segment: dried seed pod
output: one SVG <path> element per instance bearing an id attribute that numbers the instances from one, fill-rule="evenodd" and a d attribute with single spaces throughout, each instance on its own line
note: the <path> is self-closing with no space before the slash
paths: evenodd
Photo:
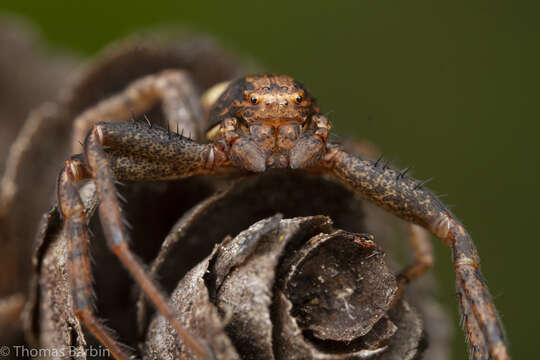
<path id="1" fill-rule="evenodd" d="M 241 359 L 230 339 L 225 332 L 222 320 L 216 308 L 210 300 L 209 291 L 205 282 L 205 276 L 208 271 L 210 256 L 188 272 L 178 285 L 178 290 L 173 293 L 170 300 L 178 312 L 180 321 L 188 328 L 191 334 L 208 344 L 216 359 Z M 143 359 L 161 359 L 165 358 L 184 359 L 199 359 L 187 346 L 179 348 L 178 343 L 178 337 L 165 318 L 157 317 L 148 330 L 147 337 L 153 340 L 145 342 Z"/>
<path id="2" fill-rule="evenodd" d="M 53 52 L 43 44 L 37 31 L 27 22 L 8 14 L 0 14 L 0 95 L 0 176 L 2 176 L 0 183 L 0 297 L 6 296 L 16 291 L 21 292 L 26 291 L 29 271 L 31 240 L 35 234 L 36 220 L 33 226 L 29 226 L 28 217 L 38 219 L 40 214 L 46 207 L 37 208 L 32 192 L 22 194 L 17 200 L 23 205 L 10 208 L 17 190 L 25 187 L 25 173 L 17 177 L 19 170 L 17 159 L 24 156 L 25 147 L 30 144 L 39 131 L 39 126 L 34 112 L 29 116 L 30 111 L 66 85 L 68 76 L 77 62 L 76 57 L 60 51 Z M 42 158 L 32 158 L 32 166 L 39 170 Z M 0 336 L 0 343 L 6 343 Z M 27 116 L 29 120 L 25 123 Z"/>
<path id="3" fill-rule="evenodd" d="M 284 271 L 288 271 L 282 281 L 285 294 L 293 304 L 292 312 L 303 329 L 318 339 L 349 342 L 368 333 L 376 323 L 389 309 L 397 289 L 395 277 L 384 262 L 384 253 L 378 249 L 370 236 L 337 231 L 330 234 L 321 234 L 313 238 L 292 258 L 286 262 Z"/>
<path id="4" fill-rule="evenodd" d="M 395 277 L 384 262 L 384 254 L 367 235 L 360 235 L 334 230 L 329 219 L 323 216 L 298 218 L 283 220 L 279 215 L 257 222 L 234 238 L 229 238 L 217 245 L 213 253 L 183 279 L 172 294 L 171 302 L 180 312 L 185 323 L 208 323 L 207 329 L 216 329 L 216 325 L 211 326 L 209 321 L 200 317 L 200 312 L 188 298 L 201 299 L 200 294 L 193 294 L 193 282 L 206 287 L 198 287 L 208 302 L 196 304 L 202 309 L 217 307 L 226 332 L 193 330 L 210 344 L 218 359 L 237 358 L 225 354 L 223 344 L 215 345 L 216 333 L 228 337 L 239 355 L 246 359 L 368 359 L 377 355 L 379 359 L 401 359 L 406 352 L 406 359 L 417 355 L 423 327 L 418 315 L 405 301 L 394 310 L 389 309 L 397 289 Z M 150 324 L 144 353 L 147 359 L 175 357 L 194 358 L 189 349 L 179 348 L 175 344 L 174 331 L 161 315 Z M 403 329 L 407 329 L 407 336 L 402 336 Z M 164 346 L 164 338 L 169 339 Z"/>
<path id="5" fill-rule="evenodd" d="M 31 240 L 35 233 L 36 224 L 29 226 L 29 218 L 37 219 L 44 208 L 36 208 L 33 193 L 25 193 L 17 199 L 22 204 L 13 209 L 10 205 L 18 188 L 25 186 L 15 181 L 19 168 L 16 159 L 23 156 L 25 146 L 31 142 L 31 137 L 39 129 L 33 116 L 26 124 L 25 119 L 31 110 L 65 85 L 69 74 L 77 61 L 75 56 L 63 51 L 52 52 L 49 47 L 42 43 L 38 31 L 25 21 L 11 14 L 1 13 L 0 18 L 0 110 L 0 199 L 0 344 L 5 346 L 23 343 L 23 332 L 19 318 L 25 302 L 25 294 L 28 286 L 31 252 Z M 41 158 L 36 158 L 32 166 L 38 169 Z"/>

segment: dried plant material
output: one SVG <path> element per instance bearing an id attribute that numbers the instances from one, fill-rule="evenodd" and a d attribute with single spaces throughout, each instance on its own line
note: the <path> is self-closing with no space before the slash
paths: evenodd
<path id="1" fill-rule="evenodd" d="M 54 256 L 47 257 L 42 265 L 42 271 L 46 276 L 41 277 L 39 284 L 40 288 L 40 313 L 43 316 L 39 319 L 41 328 L 51 328 L 55 331 L 45 331 L 40 333 L 39 344 L 46 344 L 45 348 L 50 349 L 67 349 L 72 347 L 76 347 L 83 350 L 86 343 L 82 331 L 81 325 L 75 315 L 73 308 L 73 300 L 70 287 L 70 280 L 68 264 L 67 239 L 62 233 L 51 245 L 49 250 Z M 84 359 L 84 357 L 79 357 L 79 359 Z"/>
<path id="2" fill-rule="evenodd" d="M 149 272 L 151 276 L 155 277 L 177 243 L 181 241 L 192 224 L 203 221 L 203 216 L 218 202 L 230 193 L 236 183 L 234 180 L 230 184 L 202 201 L 184 214 L 180 218 L 173 226 L 171 230 L 162 243 L 158 254 L 153 260 L 149 268 Z M 143 293 L 140 291 L 137 301 L 137 327 L 139 335 L 143 336 L 148 321 L 147 316 L 148 316 L 146 300 Z M 207 253 L 203 251 L 200 255 L 197 251 L 193 253 L 193 258 L 203 258 Z"/>
<path id="3" fill-rule="evenodd" d="M 280 215 L 275 217 L 260 221 L 241 233 L 229 242 L 225 242 L 225 252 L 219 251 L 215 259 L 216 268 L 209 271 L 208 278 L 216 277 L 224 282 L 209 283 L 209 287 L 215 289 L 216 295 L 213 300 L 220 311 L 227 319 L 226 329 L 239 353 L 245 358 L 272 359 L 273 330 L 271 310 L 273 289 L 277 269 L 282 250 L 295 235 L 294 231 L 287 231 L 287 224 L 281 224 Z M 319 225 L 315 221 L 305 225 L 309 228 Z M 236 254 L 245 259 L 242 263 L 237 261 Z M 224 270 L 227 272 L 219 274 L 215 270 Z M 291 227 L 298 229 L 299 225 L 295 224 Z M 228 266 L 221 265 L 228 262 Z"/>
<path id="4" fill-rule="evenodd" d="M 22 294 L 14 294 L 14 295 L 0 299 L 0 338 L 1 344 L 15 344 L 21 341 L 21 324 L 19 319 L 25 303 L 25 296 Z"/>
<path id="5" fill-rule="evenodd" d="M 44 101 L 49 100 L 62 88 L 66 85 L 69 75 L 79 61 L 78 57 L 74 54 L 68 54 L 66 50 L 52 49 L 44 45 L 37 29 L 27 22 L 10 14 L 0 14 L 0 76 L 0 130 L 0 169 L 4 169 L 5 163 L 9 148 L 23 124 L 28 112 Z"/>
<path id="6" fill-rule="evenodd" d="M 223 340 L 213 342 L 225 335 L 218 332 L 224 328 L 227 336 L 243 359 L 293 359 L 316 358 L 367 359 L 377 355 L 382 359 L 401 359 L 403 354 L 393 349 L 406 350 L 411 359 L 417 354 L 423 326 L 416 313 L 405 303 L 398 305 L 399 311 L 390 307 L 397 288 L 395 278 L 384 262 L 384 254 L 367 235 L 359 235 L 333 230 L 329 219 L 321 216 L 283 220 L 279 215 L 258 222 L 235 237 L 226 239 L 216 247 L 212 254 L 187 275 L 174 291 L 171 300 L 186 325 L 203 323 L 208 331 L 204 332 L 195 327 L 193 331 L 207 341 L 218 359 L 236 358 L 236 354 L 225 354 Z M 158 315 L 150 325 L 145 346 L 145 355 L 148 360 L 173 357 L 194 358 L 189 349 L 176 346 L 174 331 L 162 316 Z M 221 315 L 222 326 L 204 318 L 204 314 L 214 313 L 214 305 Z M 197 283 L 198 293 L 193 292 L 193 283 Z M 403 336 L 403 329 L 415 336 Z"/>
<path id="7" fill-rule="evenodd" d="M 67 78 L 77 61 L 76 57 L 60 51 L 54 52 L 43 45 L 39 35 L 33 27 L 21 19 L 5 14 L 0 14 L 0 78 L 0 175 L 2 179 L 0 183 L 0 298 L 15 292 L 23 293 L 26 289 L 29 269 L 31 239 L 35 232 L 36 221 L 32 227 L 26 220 L 28 216 L 36 218 L 47 207 L 29 210 L 33 205 L 32 194 L 24 194 L 20 199 L 22 204 L 18 209 L 17 214 L 10 213 L 10 206 L 17 190 L 18 160 L 31 140 L 32 135 L 37 135 L 38 129 L 34 116 L 30 115 L 30 121 L 24 122 L 31 110 L 58 92 L 67 82 Z M 15 229 L 24 219 L 24 228 L 20 230 L 26 234 L 22 237 L 12 236 Z M 33 158 L 32 164 L 39 169 L 40 158 Z M 23 136 L 16 140 L 19 130 Z"/>
<path id="8" fill-rule="evenodd" d="M 34 118 L 25 123 L 25 119 L 33 108 L 49 98 L 67 83 L 68 76 L 77 62 L 77 57 L 64 51 L 53 51 L 42 43 L 38 32 L 27 22 L 8 14 L 0 14 L 0 80 L 0 174 L 2 178 L 0 182 L 0 344 L 6 345 L 23 343 L 22 323 L 19 319 L 24 305 L 28 282 L 31 254 L 31 240 L 35 233 L 37 222 L 30 226 L 27 219 L 40 214 L 45 208 L 29 210 L 34 204 L 31 194 L 26 194 L 19 198 L 22 202 L 16 214 L 10 212 L 10 206 L 18 187 L 15 179 L 18 171 L 17 160 L 31 140 L 29 134 L 36 134 L 37 127 Z M 14 228 L 23 224 L 21 231 L 25 233 L 25 237 L 12 236 Z M 18 132 L 26 135 L 16 140 Z"/>
<path id="9" fill-rule="evenodd" d="M 182 323 L 189 329 L 191 333 L 208 344 L 216 359 L 241 359 L 230 339 L 224 331 L 224 324 L 215 307 L 210 300 L 208 289 L 205 283 L 205 276 L 208 270 L 209 258 L 207 258 L 187 274 L 180 282 L 177 289 L 172 295 L 170 301 L 178 312 Z M 165 318 L 158 316 L 148 329 L 147 338 L 151 339 L 144 344 L 143 359 L 162 359 L 166 358 L 177 359 L 199 359 L 186 345 L 179 349 L 178 342 L 178 337 Z"/>
<path id="10" fill-rule="evenodd" d="M 284 279 L 285 294 L 293 304 L 292 312 L 303 329 L 311 332 L 314 337 L 324 340 L 342 341 L 349 342 L 368 333 L 374 325 L 389 309 L 397 289 L 395 277 L 383 261 L 384 255 L 376 246 L 371 237 L 339 231 L 331 234 L 322 234 L 311 239 L 307 245 L 300 250 L 287 266 L 289 270 Z"/>

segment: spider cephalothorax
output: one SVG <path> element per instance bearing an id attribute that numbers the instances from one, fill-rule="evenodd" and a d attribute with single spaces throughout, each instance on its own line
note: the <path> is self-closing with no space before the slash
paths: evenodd
<path id="1" fill-rule="evenodd" d="M 468 232 L 442 202 L 421 182 L 376 161 L 348 153 L 338 145 L 327 141 L 329 126 L 328 119 L 320 113 L 315 101 L 301 84 L 287 76 L 270 74 L 250 76 L 232 82 L 219 98 L 211 111 L 210 123 L 214 125 L 207 133 L 209 143 L 201 143 L 150 124 L 122 121 L 142 114 L 161 100 L 166 117 L 199 134 L 202 111 L 197 103 L 192 116 L 184 117 L 187 94 L 193 94 L 193 85 L 185 72 L 169 70 L 137 80 L 123 92 L 108 99 L 80 115 L 76 122 L 77 134 L 87 133 L 83 156 L 74 156 L 67 160 L 58 178 L 58 206 L 65 222 L 64 235 L 68 240 L 70 273 L 74 311 L 83 324 L 119 359 L 127 360 L 129 356 L 94 315 L 88 248 L 89 241 L 88 220 L 78 192 L 77 182 L 88 179 L 95 181 L 101 222 L 108 244 L 156 307 L 166 318 L 193 353 L 203 358 L 212 358 L 212 338 L 193 337 L 177 319 L 166 298 L 145 271 L 144 267 L 129 249 L 129 233 L 124 225 L 115 189 L 115 181 L 139 181 L 177 179 L 203 174 L 217 174 L 222 170 L 240 169 L 259 173 L 269 168 L 291 168 L 332 175 L 361 197 L 412 223 L 419 225 L 430 231 L 451 247 L 458 294 L 470 345 L 471 358 L 484 359 L 490 356 L 497 360 L 509 360 L 501 323 L 479 269 L 479 256 Z M 432 255 L 423 251 L 422 241 L 411 237 L 416 260 L 400 274 L 399 292 L 403 291 L 407 283 L 422 274 L 432 263 Z"/>
<path id="2" fill-rule="evenodd" d="M 217 101 L 211 112 L 211 122 L 216 125 L 207 132 L 209 140 L 214 141 L 224 140 L 230 152 L 230 159 L 233 164 L 248 170 L 259 172 L 271 167 L 280 168 L 288 167 L 301 168 L 314 164 L 322 158 L 329 128 L 330 128 L 327 118 L 319 114 L 319 109 L 311 95 L 302 84 L 285 75 L 267 74 L 244 77 L 232 83 Z"/>

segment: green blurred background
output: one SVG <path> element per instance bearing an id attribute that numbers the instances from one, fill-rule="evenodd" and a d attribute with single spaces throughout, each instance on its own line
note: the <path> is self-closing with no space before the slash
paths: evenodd
<path id="1" fill-rule="evenodd" d="M 329 111 L 337 134 L 372 139 L 397 166 L 414 166 L 413 176 L 420 178 L 436 177 L 429 186 L 438 193 L 448 193 L 446 199 L 473 235 L 483 260 L 483 269 L 506 327 L 514 359 L 535 358 L 540 317 L 538 311 L 540 248 L 533 225 L 538 221 L 537 210 L 540 198 L 537 186 L 540 171 L 538 145 L 539 45 L 539 8 L 534 1 L 430 1 L 336 1 L 331 5 L 326 1 L 245 1 L 241 2 L 177 1 L 37 1 L 1 0 L 0 9 L 26 16 L 41 28 L 46 39 L 55 46 L 65 47 L 92 55 L 112 40 L 157 24 L 183 24 L 213 35 L 238 52 L 252 56 L 269 70 L 290 74 L 306 83 L 319 100 L 325 112 Z M 436 272 L 440 283 L 440 297 L 458 320 L 452 269 L 449 250 L 437 242 Z M 454 342 L 454 359 L 464 359 L 466 353 L 462 334 L 457 331 Z"/>

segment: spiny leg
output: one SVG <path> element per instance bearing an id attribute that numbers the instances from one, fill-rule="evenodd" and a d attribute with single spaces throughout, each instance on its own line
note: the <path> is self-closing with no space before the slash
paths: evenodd
<path id="1" fill-rule="evenodd" d="M 376 165 L 375 161 L 362 159 L 344 152 L 336 146 L 330 145 L 323 165 L 343 182 L 364 198 L 388 210 L 401 218 L 426 228 L 452 248 L 453 258 L 456 275 L 457 290 L 461 301 L 461 308 L 467 329 L 471 358 L 476 359 L 483 359 L 488 352 L 495 360 L 504 360 L 509 359 L 502 326 L 488 290 L 480 273 L 478 254 L 470 236 L 455 217 L 433 193 L 422 187 L 419 182 L 392 169 Z M 475 332 L 479 328 L 481 332 Z"/>
<path id="2" fill-rule="evenodd" d="M 59 208 L 64 220 L 63 232 L 68 241 L 68 262 L 74 310 L 75 314 L 89 331 L 104 345 L 110 350 L 112 355 L 117 359 L 127 360 L 131 357 L 95 316 L 94 296 L 92 285 L 88 246 L 89 241 L 86 217 L 83 204 L 75 184 L 79 181 L 88 177 L 84 164 L 75 157 L 66 161 L 58 179 L 57 192 Z"/>
<path id="3" fill-rule="evenodd" d="M 196 138 L 200 138 L 202 130 L 200 128 L 202 114 L 196 89 L 187 72 L 176 70 L 167 70 L 160 73 L 146 76 L 135 81 L 119 94 L 109 97 L 83 112 L 74 120 L 73 131 L 73 138 L 71 148 L 73 153 L 80 153 L 80 143 L 85 137 L 90 129 L 98 122 L 106 121 L 111 122 L 126 121 L 135 116 L 139 116 L 151 109 L 160 99 L 169 126 L 173 129 L 178 128 Z"/>
<path id="4" fill-rule="evenodd" d="M 394 302 L 395 304 L 400 299 L 409 283 L 417 278 L 433 266 L 434 258 L 433 249 L 429 237 L 429 233 L 423 228 L 410 222 L 408 225 L 408 239 L 412 247 L 414 255 L 414 262 L 401 271 L 398 277 L 398 288 Z"/>
<path id="5" fill-rule="evenodd" d="M 151 301 L 175 329 L 184 342 L 200 357 L 208 359 L 212 357 L 210 350 L 201 344 L 186 331 L 177 319 L 174 312 L 169 306 L 166 298 L 146 273 L 142 264 L 130 251 L 127 245 L 129 237 L 123 224 L 121 210 L 116 197 L 115 180 L 152 180 L 181 178 L 197 174 L 211 172 L 210 168 L 216 166 L 222 158 L 218 150 L 212 145 L 201 145 L 175 134 L 171 134 L 164 130 L 137 123 L 103 123 L 95 126 L 90 132 L 85 142 L 85 164 L 74 158 L 67 161 L 58 181 L 58 199 L 70 241 L 72 285 L 77 314 L 90 331 L 112 351 L 118 359 L 127 359 L 127 355 L 104 327 L 96 320 L 92 309 L 90 277 L 87 246 L 88 240 L 88 231 L 83 206 L 75 186 L 76 182 L 90 177 L 94 179 L 100 204 L 99 209 L 101 223 L 109 246 L 136 280 Z M 105 153 L 104 146 L 110 147 L 110 151 Z"/>
<path id="6" fill-rule="evenodd" d="M 120 207 L 115 194 L 115 174 L 124 174 L 117 180 L 158 180 L 168 178 L 181 178 L 204 172 L 213 151 L 211 145 L 199 145 L 180 136 L 173 136 L 162 130 L 153 130 L 142 125 L 124 123 L 98 124 L 89 134 L 85 143 L 85 154 L 86 160 L 95 180 L 98 197 L 100 203 L 99 210 L 101 223 L 110 248 L 119 258 L 141 287 L 150 300 L 167 319 L 187 345 L 200 357 L 211 358 L 210 352 L 186 331 L 177 319 L 166 299 L 147 274 L 138 259 L 130 252 L 127 244 L 129 237 L 123 225 Z M 112 158 L 116 161 L 110 161 L 104 151 L 103 146 L 114 146 L 118 151 Z M 112 171 L 115 167 L 132 172 Z M 128 161 L 124 155 L 133 154 Z M 144 154 L 150 154 L 150 158 L 144 159 Z"/>
<path id="7" fill-rule="evenodd" d="M 434 255 L 429 232 L 423 228 L 413 223 L 408 223 L 407 228 L 407 238 L 413 250 L 414 258 L 413 263 L 400 271 L 397 277 L 398 283 L 398 289 L 394 301 L 394 305 L 398 303 L 407 287 L 410 283 L 420 276 L 432 267 L 434 263 Z M 363 140 L 359 141 L 348 137 L 341 145 L 343 149 L 362 158 L 366 157 L 370 159 L 376 159 L 377 166 L 383 157 L 375 148 L 371 142 Z"/>
<path id="8" fill-rule="evenodd" d="M 471 307 L 471 303 L 465 296 L 463 292 L 459 289 L 460 285 L 456 284 L 458 299 L 461 307 L 462 319 L 462 325 L 466 330 L 466 334 L 469 345 L 469 354 L 471 359 L 488 359 L 488 354 L 489 350 L 486 341 Z"/>

